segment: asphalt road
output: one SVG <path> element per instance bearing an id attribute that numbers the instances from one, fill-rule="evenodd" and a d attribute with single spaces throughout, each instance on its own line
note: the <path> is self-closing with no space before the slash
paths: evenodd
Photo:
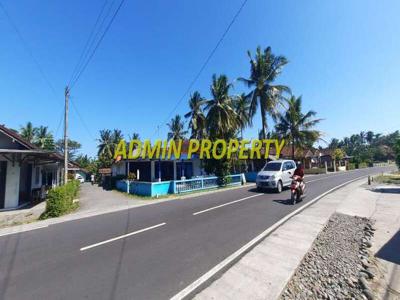
<path id="1" fill-rule="evenodd" d="M 247 187 L 189 198 L 170 201 L 53 225 L 46 228 L 0 237 L 0 299 L 168 299 L 283 217 L 322 193 L 340 184 L 363 175 L 372 174 L 388 170 L 387 168 L 370 168 L 343 173 L 307 177 L 307 196 L 302 202 L 295 205 L 288 205 L 289 191 L 287 190 L 280 194 L 255 192 L 254 187 Z"/>

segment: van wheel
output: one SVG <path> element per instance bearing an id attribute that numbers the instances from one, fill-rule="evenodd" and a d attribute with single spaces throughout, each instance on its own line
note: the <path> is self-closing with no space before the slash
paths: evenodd
<path id="1" fill-rule="evenodd" d="M 276 189 L 277 193 L 281 193 L 283 189 L 283 186 L 281 181 L 279 180 L 277 184 L 277 188 Z"/>

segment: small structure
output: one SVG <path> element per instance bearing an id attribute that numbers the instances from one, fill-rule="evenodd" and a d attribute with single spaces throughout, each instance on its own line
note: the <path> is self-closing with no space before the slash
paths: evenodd
<path id="1" fill-rule="evenodd" d="M 0 209 L 15 209 L 27 205 L 33 201 L 43 199 L 45 190 L 58 185 L 62 182 L 63 168 L 63 157 L 57 153 L 40 149 L 25 140 L 16 132 L 7 128 L 3 125 L 0 125 Z"/>

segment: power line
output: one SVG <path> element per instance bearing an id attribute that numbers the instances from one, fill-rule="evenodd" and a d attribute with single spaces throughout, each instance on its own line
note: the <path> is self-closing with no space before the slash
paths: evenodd
<path id="1" fill-rule="evenodd" d="M 86 62 L 83 66 L 80 71 L 77 75 L 75 79 L 71 84 L 70 88 L 72 89 L 72 88 L 77 82 L 82 74 L 85 70 L 88 65 L 95 54 L 97 50 L 111 26 L 122 6 L 125 1 L 126 0 L 121 0 L 121 1 L 104 31 L 97 43 L 94 49 L 88 58 Z"/>
<path id="2" fill-rule="evenodd" d="M 15 22 L 14 22 L 4 6 L 0 1 L 0 7 L 3 11 L 6 17 L 14 30 L 17 34 L 23 45 L 26 51 L 27 51 L 34 62 L 40 73 L 42 77 L 47 84 L 54 95 L 56 97 L 58 96 L 54 87 L 48 78 L 46 74 L 41 66 L 39 62 L 33 54 L 33 52 L 24 38 L 21 32 L 18 28 Z M 88 132 L 91 137 L 93 138 L 93 136 L 87 126 L 75 105 L 73 103 L 73 106 L 77 114 L 83 125 Z M 64 119 L 63 115 L 64 109 L 62 109 L 61 113 L 55 134 L 55 137 L 57 137 L 61 124 Z"/>
<path id="3" fill-rule="evenodd" d="M 233 17 L 231 21 L 225 30 L 215 46 L 212 50 L 208 56 L 200 69 L 194 78 L 190 83 L 188 87 L 185 91 L 181 98 L 178 101 L 163 123 L 159 124 L 158 126 L 165 124 L 176 110 L 180 104 L 186 97 L 204 70 L 224 39 L 227 34 L 248 1 L 249 0 L 244 0 L 239 8 Z M 159 129 L 157 129 L 153 135 L 154 136 Z"/>
<path id="4" fill-rule="evenodd" d="M 95 139 L 88 127 L 86 123 L 82 117 L 74 103 L 71 98 L 69 99 L 71 104 L 72 104 L 73 109 L 74 109 L 78 116 L 78 117 L 83 125 L 89 136 L 94 140 L 95 140 Z"/>
<path id="5" fill-rule="evenodd" d="M 109 14 L 109 13 L 114 2 L 112 3 L 108 12 L 106 16 L 103 20 L 95 36 L 94 33 L 106 6 L 109 0 L 105 0 L 97 17 L 94 25 L 85 44 L 85 45 L 76 65 L 71 75 L 70 81 L 69 81 L 68 85 L 70 85 L 82 64 L 85 60 L 89 51 L 95 40 L 95 38 L 98 34 L 104 22 L 104 21 Z"/>
<path id="6" fill-rule="evenodd" d="M 10 24 L 13 29 L 17 34 L 23 45 L 25 49 L 29 54 L 34 62 L 40 73 L 45 82 L 46 82 L 56 96 L 56 92 L 54 87 L 49 80 L 41 66 L 38 61 L 33 54 L 33 53 L 27 42 L 25 40 L 20 31 L 16 25 L 13 21 L 11 17 L 2 3 L 0 1 L 0 7 L 3 11 Z"/>

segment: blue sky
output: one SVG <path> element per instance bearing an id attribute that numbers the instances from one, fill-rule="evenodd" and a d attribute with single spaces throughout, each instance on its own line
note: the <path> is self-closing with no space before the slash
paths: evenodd
<path id="1" fill-rule="evenodd" d="M 400 36 L 399 1 L 368 1 L 363 0 L 345 1 L 279 1 L 249 0 L 225 39 L 193 88 L 208 98 L 212 73 L 225 74 L 233 81 L 240 76 L 246 77 L 250 74 L 246 50 L 254 51 L 257 45 L 272 47 L 274 53 L 285 55 L 290 61 L 278 82 L 290 86 L 295 95 L 303 95 L 304 110 L 314 109 L 323 120 L 319 127 L 325 134 L 325 139 L 345 136 L 365 129 L 385 133 L 400 129 L 399 107 L 400 79 Z M 140 1 L 127 0 L 87 69 L 71 92 L 71 96 L 87 126 L 87 130 L 71 106 L 70 137 L 81 142 L 83 154 L 95 155 L 98 130 L 105 128 L 120 128 L 126 135 L 138 131 L 142 138 L 166 138 L 165 119 L 182 95 L 241 4 L 242 0 L 164 1 L 160 0 Z M 62 126 L 57 130 L 63 107 L 63 92 L 104 1 L 55 1 L 1 0 L 29 45 L 58 94 L 54 95 L 0 9 L 0 122 L 17 129 L 30 120 L 36 125 L 47 125 L 60 138 Z M 254 127 L 246 131 L 246 137 L 256 137 L 261 121 L 258 113 L 254 120 Z M 175 112 L 182 114 L 188 111 L 186 98 Z M 234 94 L 246 90 L 240 83 L 235 83 Z M 159 123 L 161 129 L 154 135 Z"/>

